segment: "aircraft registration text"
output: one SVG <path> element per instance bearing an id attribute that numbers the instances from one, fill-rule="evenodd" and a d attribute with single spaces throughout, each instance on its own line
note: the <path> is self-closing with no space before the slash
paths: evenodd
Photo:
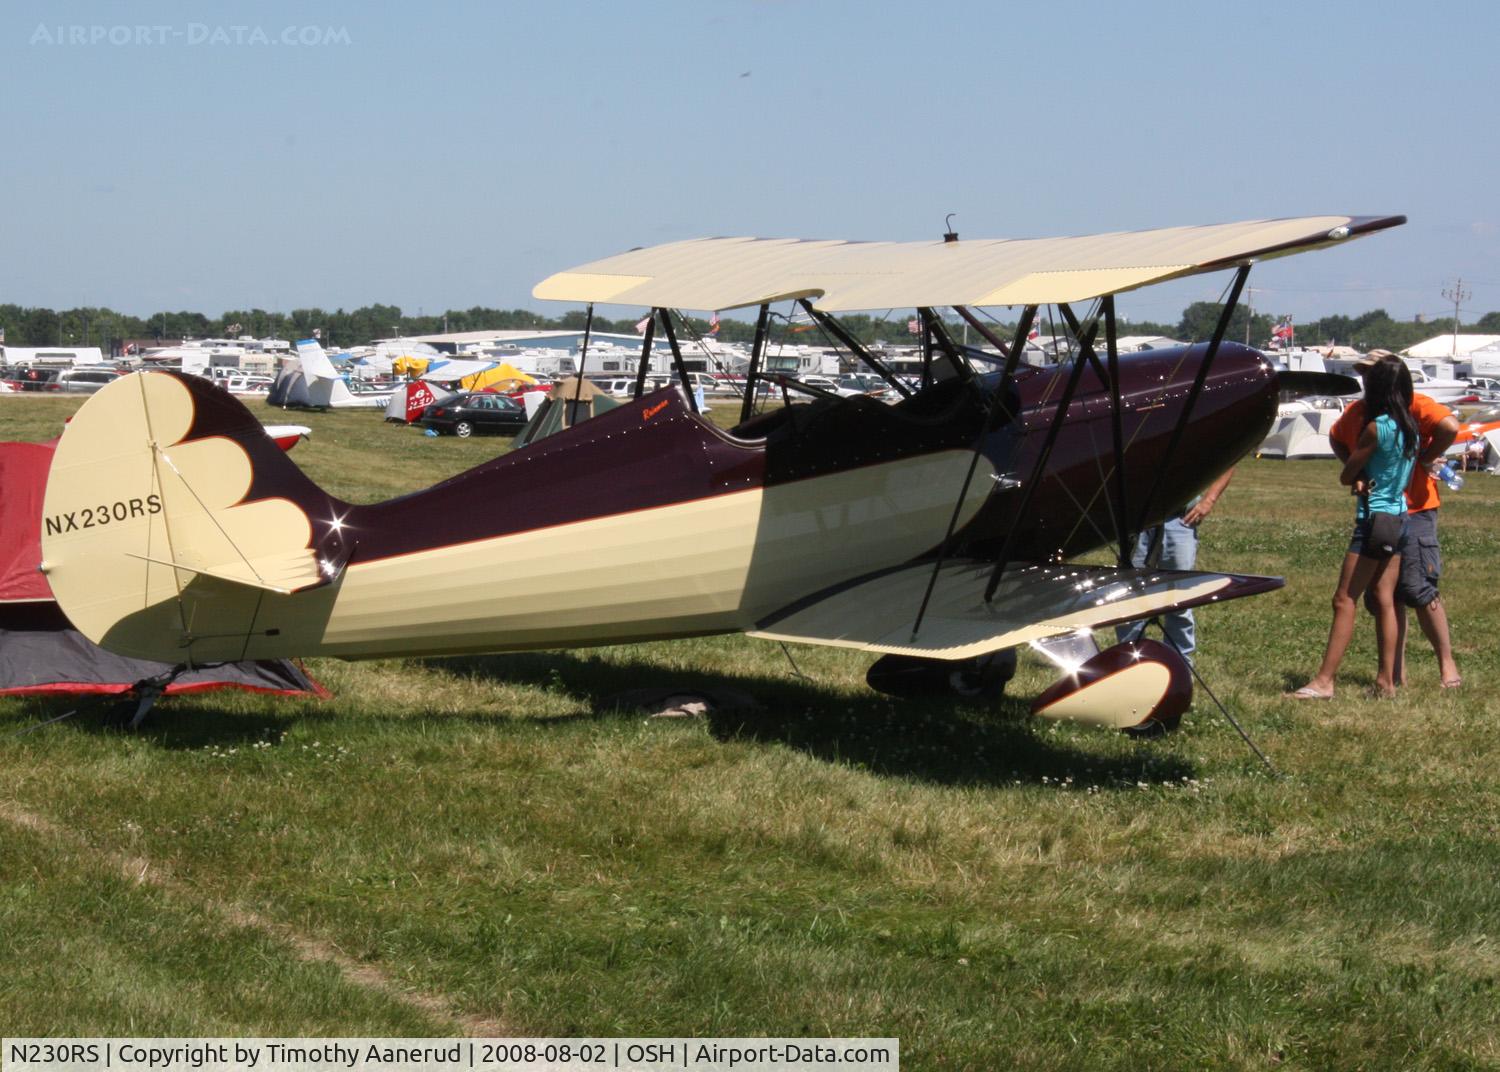
<path id="1" fill-rule="evenodd" d="M 83 508 L 79 510 L 61 513 L 44 518 L 46 535 L 54 535 L 98 527 L 131 519 L 161 513 L 162 502 L 159 494 L 153 493 L 143 498 L 137 497 Z"/>

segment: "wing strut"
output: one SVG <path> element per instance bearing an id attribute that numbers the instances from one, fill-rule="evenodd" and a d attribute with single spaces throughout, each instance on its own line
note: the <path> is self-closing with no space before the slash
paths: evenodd
<path id="1" fill-rule="evenodd" d="M 750 363 L 746 376 L 745 391 L 741 409 L 740 424 L 748 421 L 753 413 L 756 383 L 764 351 L 767 343 L 770 308 L 769 303 L 762 303 L 759 308 L 754 337 L 751 350 Z"/>
<path id="2" fill-rule="evenodd" d="M 648 374 L 656 324 L 656 316 L 657 312 L 654 308 L 647 319 L 643 337 L 642 351 L 638 364 L 638 370 L 634 387 L 633 398 L 638 400 L 643 394 L 646 375 Z"/>
<path id="3" fill-rule="evenodd" d="M 1097 335 L 1098 328 L 1095 323 L 1099 314 L 1096 310 L 1090 322 L 1092 330 L 1088 332 L 1086 340 L 1084 328 L 1068 303 L 1058 303 L 1058 308 L 1078 344 L 1078 358 L 1086 361 L 1094 368 L 1102 383 L 1107 379 L 1107 373 L 1091 342 Z"/>
<path id="4" fill-rule="evenodd" d="M 1006 359 L 1000 385 L 1003 393 L 1009 386 L 1016 366 L 1019 362 L 1019 358 L 1012 358 L 1012 353 L 1020 354 L 1024 351 L 1026 339 L 1021 339 L 1019 346 L 1008 344 L 996 336 L 992 330 L 975 316 L 967 307 L 956 306 L 954 310 Z M 1029 313 L 1023 312 L 1028 324 L 1034 324 L 1038 306 L 1028 306 Z M 1007 411 L 1007 419 L 1014 419 L 1015 415 Z"/>
<path id="5" fill-rule="evenodd" d="M 912 398 L 912 392 L 832 317 L 816 309 L 808 299 L 799 299 L 798 303 L 821 328 L 833 336 L 888 383 L 905 399 Z"/>
<path id="6" fill-rule="evenodd" d="M 1208 347 L 1184 404 L 1181 415 L 1172 433 L 1165 456 L 1147 495 L 1143 501 L 1134 527 L 1137 532 L 1143 529 L 1167 471 L 1173 461 L 1182 436 L 1206 381 L 1207 376 L 1226 333 L 1233 312 L 1237 305 L 1251 266 L 1248 262 L 1238 268 Z"/>
<path id="7" fill-rule="evenodd" d="M 688 406 L 694 414 L 698 413 L 696 398 L 691 389 L 691 381 L 688 377 L 676 334 L 671 321 L 671 311 L 665 308 L 660 309 L 663 327 L 672 353 L 673 363 L 678 375 L 681 387 L 687 399 Z"/>
<path id="8" fill-rule="evenodd" d="M 1134 533 L 1130 532 L 1126 519 L 1128 515 L 1127 490 L 1124 461 L 1123 416 L 1121 408 L 1117 330 L 1114 295 L 1110 294 L 1102 299 L 1105 326 L 1111 409 L 1111 430 L 1115 460 L 1116 505 L 1115 513 L 1119 543 L 1119 563 L 1122 568 L 1130 564 L 1131 557 L 1131 543 Z"/>
<path id="9" fill-rule="evenodd" d="M 1005 402 L 1011 383 L 1012 362 L 1008 362 L 1006 372 L 997 385 L 991 400 L 989 410 L 977 436 L 970 464 L 942 542 L 913 625 L 912 640 L 916 639 L 931 599 L 981 454 L 984 439 L 993 426 L 997 411 L 1003 410 L 1010 421 L 1015 416 Z M 1009 353 L 1018 353 L 1023 350 L 1037 311 L 1038 306 L 1027 306 L 1023 309 Z M 986 329 L 980 328 L 981 333 L 998 349 L 1005 353 L 1005 346 Z M 972 315 L 960 307 L 959 311 L 967 320 Z"/>
<path id="10" fill-rule="evenodd" d="M 922 318 L 925 330 L 923 335 L 927 341 L 927 359 L 924 363 L 924 388 L 933 382 L 932 372 L 931 345 L 935 342 L 953 368 L 955 375 L 964 380 L 973 379 L 974 372 L 967 360 L 961 357 L 959 352 L 942 321 L 931 308 L 922 308 L 918 310 Z"/>
<path id="11" fill-rule="evenodd" d="M 1088 361 L 1080 355 L 1074 361 L 1062 395 L 1057 404 L 1057 409 L 1023 492 L 1023 497 L 1015 512 L 1016 519 L 1024 517 L 1037 491 L 1081 378 Z M 984 594 L 984 600 L 988 602 L 992 600 L 1003 576 L 1011 547 L 1019 530 L 1019 524 L 1012 524 L 1008 530 Z M 1093 339 L 1099 327 L 1098 318 L 1092 318 L 1084 334 L 1078 339 L 1081 345 L 1091 350 Z M 1020 350 L 1016 347 L 1007 363 L 1007 375 Z"/>
<path id="12" fill-rule="evenodd" d="M 703 353 L 705 360 L 705 373 L 710 365 L 721 374 L 726 374 L 730 371 L 725 364 L 717 357 L 693 324 L 692 318 L 688 317 L 678 310 L 678 317 L 684 330 L 694 346 Z M 736 395 L 740 394 L 739 388 L 731 382 L 729 386 L 735 391 Z"/>
<path id="13" fill-rule="evenodd" d="M 577 413 L 580 400 L 594 315 L 594 303 L 590 302 L 588 306 L 584 334 L 577 373 L 577 384 L 571 412 Z M 565 410 L 565 418 L 569 412 Z"/>
<path id="14" fill-rule="evenodd" d="M 1109 390 L 1111 407 L 1111 428 L 1116 494 L 1112 504 L 1112 516 L 1119 545 L 1119 563 L 1122 568 L 1130 564 L 1130 545 L 1135 535 L 1127 524 L 1123 428 L 1119 382 L 1119 371 L 1114 300 L 1114 295 L 1107 295 L 1101 301 L 1101 311 L 1104 317 L 1107 366 L 1101 365 L 1097 353 L 1091 344 L 1083 343 L 1080 325 L 1070 306 L 1064 303 L 1059 307 L 1074 336 L 1080 340 L 1081 356 L 1086 355 Z"/>

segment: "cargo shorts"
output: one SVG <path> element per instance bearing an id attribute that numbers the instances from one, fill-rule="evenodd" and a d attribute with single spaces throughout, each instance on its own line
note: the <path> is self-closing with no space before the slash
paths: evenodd
<path id="1" fill-rule="evenodd" d="M 1419 608 L 1428 606 L 1439 596 L 1438 585 L 1441 572 L 1441 561 L 1437 530 L 1437 509 L 1409 513 L 1395 600 L 1400 603 Z"/>

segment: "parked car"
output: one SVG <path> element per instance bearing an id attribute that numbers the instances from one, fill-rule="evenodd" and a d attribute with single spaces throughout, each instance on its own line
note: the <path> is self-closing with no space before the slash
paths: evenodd
<path id="1" fill-rule="evenodd" d="M 1500 379 L 1489 377 L 1472 377 L 1469 382 L 1478 396 L 1481 402 L 1488 402 L 1500 400 Z"/>
<path id="2" fill-rule="evenodd" d="M 890 389 L 888 384 L 880 377 L 872 373 L 858 373 L 841 376 L 837 382 L 837 393 L 844 396 L 871 394 L 883 394 Z"/>
<path id="3" fill-rule="evenodd" d="M 120 377 L 119 373 L 111 368 L 75 368 L 62 369 L 56 379 L 56 385 L 54 389 L 69 393 L 93 393 Z"/>
<path id="4" fill-rule="evenodd" d="M 15 376 L 12 381 L 13 385 L 24 391 L 58 391 L 57 377 L 62 370 L 54 367 L 24 367 L 15 369 Z"/>
<path id="5" fill-rule="evenodd" d="M 275 381 L 269 377 L 250 375 L 237 375 L 215 381 L 232 394 L 250 394 L 255 395 L 268 394 Z"/>
<path id="6" fill-rule="evenodd" d="M 79 367 L 35 367 L 14 369 L 7 380 L 13 388 L 25 391 L 83 393 L 92 393 L 118 378 L 119 372 L 113 368 L 94 366 Z"/>
<path id="7" fill-rule="evenodd" d="M 481 392 L 461 394 L 428 407 L 420 420 L 424 427 L 441 433 L 451 433 L 464 438 L 477 434 L 494 434 L 515 435 L 526 425 L 527 419 L 524 407 L 505 395 Z"/>
<path id="8" fill-rule="evenodd" d="M 634 377 L 628 378 L 615 378 L 609 379 L 591 378 L 591 382 L 597 387 L 613 397 L 620 398 L 628 398 L 633 397 L 634 389 Z"/>
<path id="9" fill-rule="evenodd" d="M 634 399 L 636 379 L 632 376 L 619 378 L 601 379 L 591 379 L 593 383 L 612 397 L 622 399 Z M 643 388 L 643 393 L 650 393 L 665 386 L 669 381 L 663 377 L 648 375 Z"/>

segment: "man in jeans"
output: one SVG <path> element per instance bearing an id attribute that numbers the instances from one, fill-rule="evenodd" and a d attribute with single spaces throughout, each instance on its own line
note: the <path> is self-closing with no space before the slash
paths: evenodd
<path id="1" fill-rule="evenodd" d="M 1140 569 L 1148 566 L 1177 570 L 1192 570 L 1195 566 L 1199 538 L 1198 526 L 1210 513 L 1235 472 L 1232 467 L 1215 481 L 1204 493 L 1162 524 L 1139 533 L 1131 558 L 1132 565 Z M 1191 609 L 1164 612 L 1159 616 L 1166 640 L 1191 666 L 1196 645 L 1194 616 Z M 1144 632 L 1148 619 L 1117 626 L 1117 641 L 1122 643 L 1137 640 Z M 1153 545 L 1159 548 L 1158 555 L 1152 556 Z"/>
<path id="2" fill-rule="evenodd" d="M 1438 483 L 1430 470 L 1440 464 L 1459 429 L 1459 421 L 1452 411 L 1428 396 L 1415 392 L 1410 409 L 1417 425 L 1419 437 L 1417 462 L 1406 490 L 1408 523 L 1396 593 L 1398 634 L 1394 681 L 1398 685 L 1405 681 L 1406 606 L 1414 607 L 1419 625 L 1435 651 L 1439 664 L 1441 686 L 1454 689 L 1463 683 L 1452 652 L 1447 616 L 1437 588 L 1442 566 L 1436 528 L 1440 503 Z M 1347 461 L 1366 422 L 1362 399 L 1348 406 L 1328 434 L 1333 453 L 1341 462 Z M 1389 351 L 1373 350 L 1353 366 L 1361 374 Z"/>

